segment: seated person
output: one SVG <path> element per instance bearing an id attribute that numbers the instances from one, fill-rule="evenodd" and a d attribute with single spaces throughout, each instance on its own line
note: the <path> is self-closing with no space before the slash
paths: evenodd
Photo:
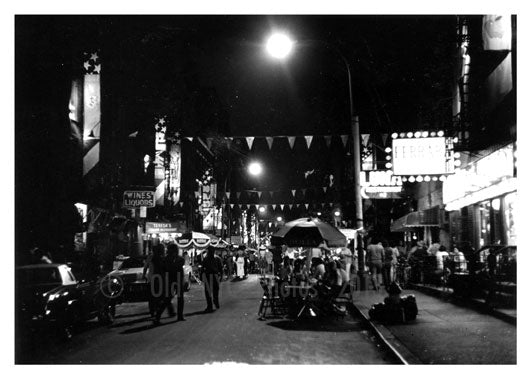
<path id="1" fill-rule="evenodd" d="M 342 276 L 337 267 L 336 261 L 333 260 L 328 263 L 326 271 L 322 277 L 323 283 L 331 288 L 332 296 L 336 297 L 340 294 L 342 287 L 343 282 L 342 281 Z"/>
<path id="2" fill-rule="evenodd" d="M 322 259 L 320 258 L 312 258 L 312 277 L 318 280 L 323 279 L 323 277 L 325 273 L 326 272 L 324 263 Z"/>

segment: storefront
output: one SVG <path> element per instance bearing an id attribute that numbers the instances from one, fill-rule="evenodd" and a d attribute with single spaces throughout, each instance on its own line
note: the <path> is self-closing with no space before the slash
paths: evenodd
<path id="1" fill-rule="evenodd" d="M 441 227 L 442 211 L 439 206 L 438 206 L 425 210 L 412 212 L 398 219 L 391 224 L 390 232 L 395 233 L 404 232 L 404 237 L 403 242 L 408 249 L 415 245 L 419 241 L 423 240 L 429 245 L 433 242 L 439 242 L 438 231 Z"/>
<path id="2" fill-rule="evenodd" d="M 443 185 L 443 201 L 446 209 L 450 214 L 450 233 L 453 241 L 459 248 L 466 247 L 476 249 L 487 244 L 499 244 L 516 245 L 516 234 L 515 212 L 517 197 L 517 185 L 515 159 L 516 144 L 512 143 L 486 155 L 479 159 L 471 162 L 451 176 L 447 180 Z"/>

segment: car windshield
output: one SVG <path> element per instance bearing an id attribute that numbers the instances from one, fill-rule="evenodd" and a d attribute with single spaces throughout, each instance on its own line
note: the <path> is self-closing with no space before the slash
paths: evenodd
<path id="1" fill-rule="evenodd" d="M 123 270 L 124 269 L 136 268 L 140 268 L 144 266 L 144 263 L 142 259 L 130 258 L 122 262 L 119 269 Z"/>
<path id="2" fill-rule="evenodd" d="M 37 268 L 22 269 L 18 270 L 18 280 L 20 284 L 32 284 L 53 283 L 62 284 L 62 279 L 59 271 L 57 267 L 41 267 Z"/>

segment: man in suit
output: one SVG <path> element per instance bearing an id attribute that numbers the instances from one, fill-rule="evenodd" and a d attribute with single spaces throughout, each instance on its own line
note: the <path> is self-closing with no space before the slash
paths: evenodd
<path id="1" fill-rule="evenodd" d="M 212 300 L 216 309 L 220 309 L 219 298 L 219 290 L 220 276 L 222 272 L 222 261 L 220 257 L 215 255 L 213 247 L 208 247 L 207 255 L 202 262 L 202 279 L 204 284 L 205 296 L 207 304 L 206 313 L 213 312 Z"/>

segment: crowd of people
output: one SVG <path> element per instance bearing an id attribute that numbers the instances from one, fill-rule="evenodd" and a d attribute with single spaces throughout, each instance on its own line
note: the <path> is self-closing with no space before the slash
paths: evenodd
<path id="1" fill-rule="evenodd" d="M 382 285 L 387 289 L 395 281 L 403 283 L 410 281 L 420 283 L 428 279 L 436 281 L 444 281 L 451 272 L 467 270 L 466 256 L 455 247 L 450 253 L 445 246 L 438 243 L 433 243 L 428 247 L 425 241 L 420 240 L 407 251 L 402 242 L 390 242 L 384 239 L 372 239 L 366 247 L 366 264 L 368 268 L 372 284 L 375 290 L 379 290 Z"/>

